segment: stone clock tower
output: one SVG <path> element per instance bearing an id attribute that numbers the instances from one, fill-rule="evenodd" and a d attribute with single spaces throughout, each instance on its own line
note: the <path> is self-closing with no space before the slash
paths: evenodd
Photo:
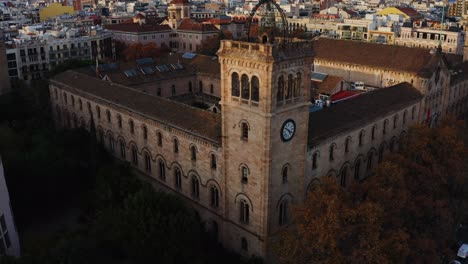
<path id="1" fill-rule="evenodd" d="M 223 231 L 227 247 L 248 255 L 256 255 L 268 259 L 271 252 L 271 245 L 280 226 L 289 224 L 291 205 L 303 200 L 306 150 L 307 146 L 310 98 L 310 72 L 312 61 L 312 48 L 310 42 L 288 42 L 278 43 L 269 39 L 262 44 L 227 40 L 222 41 L 218 54 L 221 67 L 221 90 L 222 126 L 226 192 L 224 198 L 227 224 Z M 262 39 L 270 37 L 265 35 Z"/>

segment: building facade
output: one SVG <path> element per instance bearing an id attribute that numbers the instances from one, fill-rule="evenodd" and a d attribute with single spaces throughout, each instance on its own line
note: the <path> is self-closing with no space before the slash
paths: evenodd
<path id="1" fill-rule="evenodd" d="M 180 195 L 194 208 L 206 225 L 226 247 L 247 256 L 255 255 L 271 260 L 274 241 L 280 228 L 291 222 L 290 207 L 303 201 L 307 191 L 322 175 L 335 175 L 345 185 L 351 180 L 350 175 L 357 165 L 360 179 L 371 172 L 365 169 L 368 159 L 362 158 L 356 166 L 357 158 L 367 157 L 374 148 L 371 164 L 379 159 L 379 146 L 384 145 L 383 152 L 396 149 L 397 140 L 409 126 L 419 119 L 421 94 L 408 83 L 376 91 L 348 103 L 332 107 L 317 114 L 309 113 L 312 59 L 313 50 L 310 42 L 299 42 L 264 44 L 224 40 L 218 53 L 220 67 L 221 99 L 221 114 L 214 113 L 134 90 L 113 82 L 108 82 L 73 71 L 62 73 L 51 80 L 50 93 L 55 121 L 58 127 L 83 127 L 90 129 L 91 124 L 95 124 L 97 137 L 115 157 L 128 162 L 138 171 L 148 176 L 157 188 Z M 353 104 L 374 102 L 368 113 L 362 113 L 363 118 L 356 119 L 356 115 L 344 121 L 338 117 L 359 108 Z M 361 137 L 361 146 L 348 146 L 347 155 L 340 154 L 343 140 L 350 137 L 355 144 Z"/>
<path id="2" fill-rule="evenodd" d="M 14 256 L 18 257 L 20 254 L 19 236 L 16 228 L 14 220 L 10 202 L 8 190 L 5 179 L 3 164 L 0 158 L 0 257 L 4 255 Z"/>
<path id="3" fill-rule="evenodd" d="M 0 84 L 1 82 L 0 91 L 0 95 L 2 95 L 9 92 L 11 88 L 11 86 L 9 76 L 9 70 L 10 66 L 7 59 L 6 51 L 6 47 L 4 43 L 0 42 Z M 12 67 L 15 65 L 11 65 Z"/>

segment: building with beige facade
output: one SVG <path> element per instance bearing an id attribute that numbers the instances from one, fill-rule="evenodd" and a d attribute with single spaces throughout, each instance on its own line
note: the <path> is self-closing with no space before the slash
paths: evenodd
<path id="1" fill-rule="evenodd" d="M 216 113 L 142 91 L 111 81 L 107 81 L 76 71 L 67 71 L 53 78 L 50 84 L 51 105 L 57 126 L 70 128 L 95 126 L 98 138 L 116 158 L 129 162 L 137 171 L 151 179 L 156 188 L 181 196 L 198 214 L 207 227 L 225 247 L 246 256 L 256 255 L 272 261 L 272 249 L 277 231 L 291 221 L 291 206 L 303 201 L 307 191 L 321 176 L 330 175 L 337 176 L 344 187 L 354 179 L 363 179 L 388 150 L 396 150 L 399 139 L 411 125 L 419 121 L 422 94 L 408 82 L 361 95 L 356 98 L 317 112 L 310 113 L 311 68 L 313 61 L 313 47 L 311 42 L 297 42 L 262 44 L 228 40 L 223 40 L 219 52 L 220 112 Z M 198 78 L 206 78 L 208 73 L 197 73 Z M 208 93 L 204 87 L 199 93 Z M 360 106 L 366 104 L 366 111 Z M 180 63 L 188 68 L 186 62 Z"/>

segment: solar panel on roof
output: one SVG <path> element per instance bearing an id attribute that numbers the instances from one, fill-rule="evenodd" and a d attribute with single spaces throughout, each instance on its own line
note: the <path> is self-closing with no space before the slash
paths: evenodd
<path id="1" fill-rule="evenodd" d="M 153 68 L 149 67 L 145 67 L 140 69 L 142 73 L 146 75 L 153 74 L 154 72 Z"/>
<path id="2" fill-rule="evenodd" d="M 138 75 L 137 71 L 135 69 L 132 69 L 124 71 L 124 74 L 128 77 L 134 77 Z"/>
<path id="3" fill-rule="evenodd" d="M 153 64 L 154 62 L 154 60 L 153 59 L 148 57 L 149 58 L 141 58 L 136 60 L 136 61 L 138 65 Z"/>
<path id="4" fill-rule="evenodd" d="M 183 54 L 182 58 L 188 59 L 192 59 L 196 57 L 198 55 L 194 53 L 192 53 L 187 52 Z"/>
<path id="5" fill-rule="evenodd" d="M 184 68 L 183 65 L 179 64 L 181 63 L 177 63 L 175 64 L 171 64 L 171 67 L 175 70 L 180 70 Z"/>

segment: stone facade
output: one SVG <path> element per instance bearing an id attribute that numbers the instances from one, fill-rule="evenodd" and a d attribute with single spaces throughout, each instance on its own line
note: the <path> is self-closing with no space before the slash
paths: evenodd
<path id="1" fill-rule="evenodd" d="M 219 51 L 221 115 L 198 109 L 79 73 L 68 71 L 51 79 L 50 92 L 54 116 L 57 126 L 73 128 L 80 126 L 89 129 L 94 124 L 98 138 L 115 157 L 128 162 L 138 171 L 149 178 L 156 188 L 180 195 L 195 209 L 207 226 L 226 247 L 247 256 L 255 255 L 266 258 L 267 262 L 272 260 L 272 246 L 279 228 L 290 223 L 290 207 L 304 200 L 307 188 L 319 177 L 346 168 L 350 176 L 356 165 L 355 161 L 362 157 L 360 178 L 369 173 L 365 169 L 366 155 L 380 146 L 396 145 L 397 140 L 410 124 L 417 122 L 419 113 L 421 95 L 409 83 L 403 84 L 404 97 L 400 103 L 400 90 L 384 89 L 378 92 L 390 91 L 392 96 L 382 96 L 388 104 L 375 104 L 375 118 L 356 121 L 352 119 L 346 120 L 357 125 L 343 129 L 331 111 L 332 131 L 341 131 L 317 141 L 311 141 L 311 134 L 322 126 L 316 115 L 309 114 L 310 100 L 310 69 L 313 57 L 310 42 L 300 42 L 261 44 L 224 40 Z M 378 127 L 374 141 L 367 140 L 360 146 L 350 145 L 347 154 L 340 154 L 344 140 L 350 136 L 355 144 L 360 132 L 364 130 L 368 138 L 374 125 Z M 204 94 L 208 83 L 216 81 L 216 75 L 204 73 L 196 81 L 202 81 Z M 336 155 L 331 163 L 327 158 L 327 148 L 333 143 L 337 144 Z M 322 153 L 317 161 L 319 165 L 313 168 L 313 153 Z M 382 135 L 383 122 L 387 122 L 389 134 Z M 397 113 L 400 117 L 393 128 L 393 118 Z M 193 89 L 199 88 L 199 83 L 195 83 Z M 286 137 L 289 130 L 291 137 Z"/>

